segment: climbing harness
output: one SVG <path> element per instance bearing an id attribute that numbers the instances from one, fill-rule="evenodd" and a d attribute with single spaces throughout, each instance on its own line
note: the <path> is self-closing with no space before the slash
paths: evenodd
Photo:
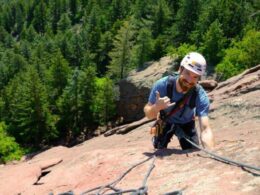
<path id="1" fill-rule="evenodd" d="M 195 107 L 196 99 L 199 88 L 199 85 L 196 85 L 196 86 L 192 88 L 178 101 L 175 104 L 172 108 L 170 112 L 166 113 L 164 110 L 161 110 L 159 116 L 155 122 L 150 129 L 150 134 L 154 135 L 153 140 L 154 148 L 161 149 L 165 147 L 163 146 L 158 146 L 160 145 L 159 143 L 162 138 L 163 134 L 163 129 L 165 128 L 167 119 L 179 111 L 186 105 L 187 105 L 192 109 Z M 168 76 L 167 85 L 167 95 L 170 100 L 172 97 L 173 87 L 177 78 L 176 74 L 175 76 L 170 75 Z M 182 116 L 184 111 L 185 110 L 183 110 L 180 116 Z"/>

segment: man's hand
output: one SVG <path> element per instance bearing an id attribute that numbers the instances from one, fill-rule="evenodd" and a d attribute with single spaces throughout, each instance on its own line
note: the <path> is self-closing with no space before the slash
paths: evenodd
<path id="1" fill-rule="evenodd" d="M 171 103 L 169 98 L 166 96 L 161 98 L 160 95 L 160 94 L 157 90 L 156 92 L 156 100 L 155 104 L 153 104 L 149 103 L 145 105 L 144 110 L 146 117 L 150 119 L 153 119 L 157 117 L 160 110 L 162 110 L 174 105 L 176 103 Z"/>
<path id="2" fill-rule="evenodd" d="M 214 147 L 214 141 L 213 134 L 211 130 L 212 129 L 207 129 L 201 132 L 201 140 L 203 147 L 209 149 L 213 149 Z"/>
<path id="3" fill-rule="evenodd" d="M 175 105 L 175 103 L 171 103 L 169 98 L 166 96 L 164 97 L 160 97 L 160 93 L 157 91 L 156 92 L 156 99 L 155 106 L 158 111 L 163 110 L 174 105 Z"/>

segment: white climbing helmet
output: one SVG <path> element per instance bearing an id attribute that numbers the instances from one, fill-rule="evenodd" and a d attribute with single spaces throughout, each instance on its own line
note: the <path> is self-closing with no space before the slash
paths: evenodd
<path id="1" fill-rule="evenodd" d="M 180 65 L 184 67 L 184 68 L 189 70 L 190 71 L 194 72 L 196 74 L 200 75 L 200 76 L 204 74 L 206 70 L 206 61 L 204 57 L 200 54 L 196 52 L 190 52 L 183 58 Z"/>

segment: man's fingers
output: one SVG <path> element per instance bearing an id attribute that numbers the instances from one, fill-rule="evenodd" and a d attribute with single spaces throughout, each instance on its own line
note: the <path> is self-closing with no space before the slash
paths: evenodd
<path id="1" fill-rule="evenodd" d="M 156 99 L 157 101 L 160 97 L 160 95 L 159 91 L 156 91 Z"/>
<path id="2" fill-rule="evenodd" d="M 168 104 L 168 107 L 174 106 L 175 104 L 175 102 Z"/>

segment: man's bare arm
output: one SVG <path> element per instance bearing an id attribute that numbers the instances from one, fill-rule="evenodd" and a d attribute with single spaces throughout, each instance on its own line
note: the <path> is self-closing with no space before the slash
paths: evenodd
<path id="1" fill-rule="evenodd" d="M 204 148 L 206 148 L 213 149 L 214 147 L 214 138 L 213 133 L 211 129 L 209 124 L 209 120 L 208 116 L 202 116 L 204 117 L 199 117 L 199 121 L 201 133 L 200 137 L 201 141 L 202 144 Z"/>

